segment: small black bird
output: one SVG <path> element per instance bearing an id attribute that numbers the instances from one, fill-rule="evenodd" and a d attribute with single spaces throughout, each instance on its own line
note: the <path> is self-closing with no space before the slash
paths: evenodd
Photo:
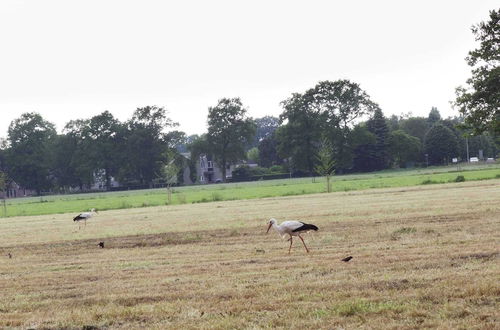
<path id="1" fill-rule="evenodd" d="M 10 253 L 7 254 L 7 255 L 9 258 L 10 260 L 12 258 L 12 254 Z"/>
<path id="2" fill-rule="evenodd" d="M 354 257 L 351 256 L 349 256 L 345 258 L 340 261 L 346 262 L 348 262 Z"/>
<path id="3" fill-rule="evenodd" d="M 102 242 L 99 242 L 98 246 L 101 248 L 104 248 L 104 242 L 100 241 Z"/>

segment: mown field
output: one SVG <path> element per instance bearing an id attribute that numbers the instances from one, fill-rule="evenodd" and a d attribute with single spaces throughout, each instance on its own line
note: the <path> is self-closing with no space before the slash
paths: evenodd
<path id="1" fill-rule="evenodd" d="M 500 179 L 482 181 L 303 195 L 273 198 L 102 211 L 81 230 L 71 221 L 72 214 L 13 217 L 0 219 L 0 328 L 51 328 L 192 329 L 207 328 L 222 329 L 247 328 L 344 329 L 374 328 L 383 329 L 498 329 L 500 314 L 500 265 L 499 260 L 500 222 Z M 288 243 L 274 233 L 264 234 L 269 217 L 301 220 L 319 225 L 320 231 L 306 236 L 311 253 L 307 255 L 299 241 L 295 243 L 291 255 L 287 254 Z M 339 260 L 347 256 L 354 256 L 348 264 Z M 103 250 L 97 246 L 99 241 L 106 243 Z"/>
<path id="2" fill-rule="evenodd" d="M 7 201 L 6 210 L 0 206 L 0 216 L 37 215 L 87 211 L 93 208 L 100 210 L 125 209 L 139 207 L 167 205 L 167 194 L 165 189 L 144 190 L 49 196 L 11 199 Z M 495 178 L 500 178 L 500 163 L 489 165 L 471 165 L 462 167 L 460 172 L 455 166 L 407 170 L 396 170 L 362 174 L 333 176 L 332 191 L 352 191 L 377 188 L 398 187 L 454 182 L 459 175 L 463 176 L 466 181 L 484 180 Z M 201 203 L 216 201 L 251 199 L 271 197 L 300 195 L 326 192 L 325 178 L 301 178 L 252 182 L 181 187 L 175 188 L 171 198 L 170 205 Z"/>

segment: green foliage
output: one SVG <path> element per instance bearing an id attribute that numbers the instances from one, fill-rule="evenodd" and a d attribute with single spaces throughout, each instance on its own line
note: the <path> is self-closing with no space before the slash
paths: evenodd
<path id="1" fill-rule="evenodd" d="M 2 171 L 0 169 L 0 191 L 5 191 L 6 187 L 6 174 Z"/>
<path id="2" fill-rule="evenodd" d="M 312 174 L 315 164 L 318 145 L 322 138 L 327 138 L 331 144 L 337 166 L 341 168 L 350 168 L 352 160 L 352 151 L 348 144 L 349 134 L 355 121 L 365 115 L 373 113 L 378 106 L 370 100 L 368 94 L 361 89 L 358 84 L 345 80 L 332 81 L 321 81 L 313 88 L 306 91 L 303 95 L 296 93 L 282 103 L 284 110 L 280 117 L 286 124 L 278 130 L 278 151 L 283 158 L 291 157 L 293 170 L 301 170 Z"/>
<path id="3" fill-rule="evenodd" d="M 278 143 L 277 148 L 279 156 L 284 159 L 290 158 L 293 169 L 307 172 L 312 174 L 314 166 L 314 156 L 316 152 L 316 143 L 319 139 L 321 134 L 321 122 L 319 112 L 308 106 L 304 96 L 295 92 L 291 97 L 281 103 L 284 110 L 280 116 L 280 120 L 287 123 L 276 131 L 276 138 Z"/>
<path id="4" fill-rule="evenodd" d="M 178 143 L 179 134 L 165 133 L 166 129 L 174 127 L 178 125 L 167 116 L 167 111 L 164 107 L 151 106 L 147 106 L 142 108 L 137 108 L 132 117 L 127 123 L 127 129 L 124 133 L 124 137 L 127 141 L 123 153 L 126 159 L 126 166 L 121 168 L 118 176 L 123 182 L 137 180 L 142 184 L 152 184 L 153 179 L 159 176 L 166 161 L 166 152 Z"/>
<path id="5" fill-rule="evenodd" d="M 417 138 L 409 135 L 401 130 L 395 130 L 397 131 L 392 131 L 389 135 L 388 141 L 389 153 L 392 158 L 392 162 L 399 167 L 404 167 L 406 163 L 416 161 L 420 159 L 421 157 L 422 146 L 420 140 Z"/>
<path id="6" fill-rule="evenodd" d="M 97 174 L 102 174 L 102 178 L 105 183 L 106 188 L 109 189 L 110 185 L 111 176 L 116 176 L 119 167 L 121 163 L 120 150 L 117 146 L 120 145 L 119 138 L 119 132 L 121 128 L 120 123 L 108 110 L 91 118 L 87 126 L 85 126 L 82 133 L 84 137 L 86 156 L 90 161 L 93 166 L 92 171 Z"/>
<path id="7" fill-rule="evenodd" d="M 411 117 L 400 121 L 400 128 L 408 134 L 412 136 L 416 137 L 420 139 L 421 143 L 424 143 L 425 135 L 429 128 L 429 124 L 427 119 L 422 117 Z"/>
<path id="8" fill-rule="evenodd" d="M 283 161 L 278 155 L 276 134 L 273 131 L 273 133 L 264 138 L 259 142 L 258 146 L 258 150 L 259 154 L 258 157 L 259 161 L 259 165 L 265 167 L 269 167 L 277 164 L 281 164 Z"/>
<path id="9" fill-rule="evenodd" d="M 232 163 L 245 158 L 245 146 L 253 139 L 255 132 L 255 124 L 252 119 L 246 116 L 247 111 L 243 106 L 239 98 L 224 98 L 219 100 L 217 106 L 209 108 L 207 141 L 211 152 L 222 171 L 222 175 L 224 182 L 226 179 L 226 169 L 228 164 Z"/>
<path id="10" fill-rule="evenodd" d="M 270 167 L 269 168 L 270 173 L 286 173 L 287 171 L 288 170 L 283 167 L 285 166 L 279 165 L 274 165 Z"/>
<path id="11" fill-rule="evenodd" d="M 466 181 L 464 176 L 462 175 L 458 175 L 455 179 L 454 181 L 457 182 L 464 182 Z"/>
<path id="12" fill-rule="evenodd" d="M 259 163 L 259 151 L 257 147 L 252 147 L 247 153 L 247 159 L 252 162 L 255 163 Z"/>
<path id="13" fill-rule="evenodd" d="M 319 111 L 321 115 L 321 122 L 323 130 L 322 136 L 327 138 L 331 144 L 336 165 L 339 168 L 347 168 L 351 167 L 352 161 L 352 155 L 351 150 L 348 145 L 349 134 L 355 122 L 364 116 L 371 115 L 378 109 L 378 105 L 370 99 L 369 95 L 360 88 L 359 84 L 346 80 L 338 80 L 333 82 L 325 81 L 318 83 L 315 88 L 306 92 L 306 97 L 309 102 L 309 106 Z"/>
<path id="14" fill-rule="evenodd" d="M 332 148 L 330 144 L 327 140 L 323 140 L 321 145 L 318 151 L 317 158 L 318 161 L 314 171 L 320 175 L 326 177 L 326 191 L 331 193 L 330 178 L 334 172 L 335 161 L 333 159 L 333 155 Z"/>
<path id="15" fill-rule="evenodd" d="M 431 126 L 440 121 L 441 121 L 441 116 L 437 108 L 436 107 L 432 107 L 427 119 L 429 124 L 429 126 Z"/>
<path id="16" fill-rule="evenodd" d="M 7 153 L 7 160 L 9 171 L 9 176 L 23 187 L 36 190 L 39 193 L 44 190 L 48 190 L 52 185 L 52 181 L 50 177 L 51 159 L 51 147 L 56 137 L 56 132 L 53 124 L 43 119 L 42 116 L 36 113 L 23 113 L 21 117 L 12 121 L 8 129 L 8 140 L 10 143 L 10 148 Z"/>
<path id="17" fill-rule="evenodd" d="M 425 151 L 428 155 L 428 159 L 430 164 L 447 164 L 453 157 L 457 157 L 459 152 L 458 149 L 458 143 L 457 139 L 455 135 L 450 129 L 443 125 L 438 123 L 433 126 L 428 132 L 425 138 Z"/>
<path id="18" fill-rule="evenodd" d="M 381 170 L 387 168 L 389 164 L 389 154 L 388 150 L 389 140 L 389 131 L 386 120 L 381 110 L 377 108 L 374 113 L 372 117 L 368 121 L 366 125 L 368 130 L 375 136 L 375 143 L 370 146 L 372 150 L 371 151 L 368 158 L 368 167 L 372 170 Z"/>
<path id="19" fill-rule="evenodd" d="M 364 172 L 372 170 L 370 161 L 373 158 L 374 146 L 376 142 L 376 136 L 367 129 L 366 125 L 357 125 L 352 131 L 350 135 L 351 146 L 353 149 L 354 157 L 353 162 L 353 166 L 355 170 Z"/>
<path id="20" fill-rule="evenodd" d="M 247 165 L 241 165 L 232 171 L 232 175 L 233 181 L 237 182 L 242 181 L 246 181 L 255 176 L 272 174 L 270 170 L 266 168 L 260 167 L 251 167 Z"/>
<path id="21" fill-rule="evenodd" d="M 468 64 L 472 67 L 472 77 L 467 80 L 467 87 L 461 87 L 457 88 L 455 105 L 465 118 L 465 125 L 472 130 L 474 134 L 480 134 L 485 131 L 490 131 L 493 135 L 500 136 L 500 65 L 500 10 L 491 10 L 489 21 L 479 23 L 478 25 L 472 27 L 472 31 L 479 44 L 478 48 L 469 52 L 467 59 Z"/>
<path id="22" fill-rule="evenodd" d="M 270 137 L 279 126 L 280 122 L 279 118 L 272 116 L 263 116 L 265 117 L 255 119 L 256 133 L 251 147 L 257 147 L 262 140 Z"/>

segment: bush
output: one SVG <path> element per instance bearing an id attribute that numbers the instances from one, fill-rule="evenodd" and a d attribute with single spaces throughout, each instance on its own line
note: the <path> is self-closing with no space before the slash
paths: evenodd
<path id="1" fill-rule="evenodd" d="M 238 166 L 238 167 L 232 171 L 232 181 L 236 182 L 241 181 L 245 181 L 249 180 L 250 176 L 251 176 L 250 167 L 246 165 Z"/>
<path id="2" fill-rule="evenodd" d="M 465 181 L 465 177 L 462 175 L 460 175 L 455 178 L 455 182 L 463 182 Z"/>
<path id="3" fill-rule="evenodd" d="M 272 173 L 285 173 L 288 171 L 285 171 L 284 167 L 280 165 L 274 165 L 270 167 L 269 170 Z"/>
<path id="4" fill-rule="evenodd" d="M 270 173 L 269 169 L 262 167 L 249 167 L 251 176 L 266 175 Z"/>

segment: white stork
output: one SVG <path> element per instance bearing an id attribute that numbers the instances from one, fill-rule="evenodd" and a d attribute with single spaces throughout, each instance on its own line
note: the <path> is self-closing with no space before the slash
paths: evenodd
<path id="1" fill-rule="evenodd" d="M 94 212 L 95 214 L 99 213 L 95 210 L 97 209 L 92 208 L 90 212 L 85 212 L 81 213 L 72 219 L 75 221 L 79 223 L 79 230 L 80 228 L 80 221 L 84 220 L 84 224 L 86 227 L 86 221 L 93 216 Z"/>
<path id="2" fill-rule="evenodd" d="M 307 232 L 311 230 L 317 231 L 318 227 L 314 225 L 305 223 L 298 221 L 285 221 L 278 225 L 276 219 L 271 218 L 268 225 L 267 234 L 272 226 L 283 238 L 286 235 L 290 235 L 289 242 L 290 240 L 289 255 L 290 253 L 293 241 L 293 236 L 298 236 L 301 240 L 308 254 L 309 251 L 303 239 L 300 235 L 302 233 Z"/>

